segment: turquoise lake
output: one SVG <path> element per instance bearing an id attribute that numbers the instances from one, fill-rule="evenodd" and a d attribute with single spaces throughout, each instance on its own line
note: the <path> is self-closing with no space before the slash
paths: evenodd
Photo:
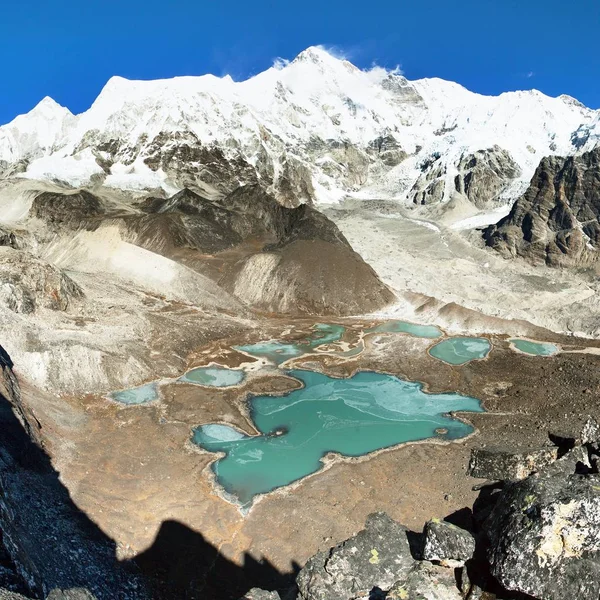
<path id="1" fill-rule="evenodd" d="M 390 320 L 369 329 L 367 329 L 365 333 L 406 333 L 416 337 L 427 338 L 437 338 L 442 336 L 442 332 L 438 327 L 431 325 L 420 325 L 398 320 Z"/>
<path id="2" fill-rule="evenodd" d="M 213 387 L 225 387 L 239 385 L 245 379 L 245 375 L 244 371 L 222 367 L 199 367 L 189 371 L 179 379 L 179 381 Z"/>
<path id="3" fill-rule="evenodd" d="M 433 346 L 429 351 L 430 355 L 449 364 L 456 365 L 461 365 L 473 360 L 485 358 L 491 349 L 491 343 L 485 338 L 459 337 L 453 337 L 444 340 Z"/>
<path id="4" fill-rule="evenodd" d="M 316 324 L 312 334 L 305 339 L 297 342 L 282 342 L 275 340 L 271 340 L 254 344 L 235 346 L 235 348 L 253 356 L 266 358 L 278 365 L 290 359 L 299 357 L 310 352 L 320 345 L 329 344 L 340 340 L 346 331 L 345 326 L 330 324 Z M 431 325 L 420 325 L 398 320 L 390 320 L 365 330 L 365 334 L 374 333 L 404 333 L 423 338 L 439 338 L 443 333 L 438 327 Z M 349 357 L 359 354 L 362 350 L 362 346 L 360 345 L 353 349 L 339 352 L 340 356 Z"/>
<path id="5" fill-rule="evenodd" d="M 145 404 L 157 400 L 159 396 L 157 383 L 153 382 L 147 384 L 126 390 L 119 391 L 111 393 L 110 397 L 114 400 L 123 404 L 130 405 L 136 405 Z"/>
<path id="6" fill-rule="evenodd" d="M 253 356 L 264 357 L 278 365 L 292 358 L 298 357 L 309 352 L 318 346 L 331 343 L 340 340 L 345 331 L 345 327 L 340 325 L 330 324 L 316 324 L 313 329 L 313 333 L 304 340 L 296 342 L 280 342 L 275 340 L 271 340 L 254 344 L 235 346 L 234 349 L 242 351 Z"/>
<path id="7" fill-rule="evenodd" d="M 520 339 L 510 339 L 509 341 L 520 351 L 528 354 L 542 356 L 550 356 L 556 354 L 558 351 L 558 347 L 550 343 L 536 342 Z"/>
<path id="8" fill-rule="evenodd" d="M 294 369 L 288 373 L 303 382 L 305 387 L 280 397 L 254 396 L 249 400 L 253 422 L 262 435 L 248 436 L 226 425 L 210 424 L 196 427 L 192 441 L 208 451 L 225 453 L 225 457 L 217 459 L 212 466 L 219 485 L 242 506 L 248 508 L 255 496 L 289 484 L 319 470 L 322 466 L 320 459 L 329 452 L 356 457 L 405 442 L 437 437 L 447 440 L 461 438 L 472 432 L 472 427 L 445 414 L 451 411 L 482 412 L 478 399 L 454 393 L 428 394 L 423 392 L 421 384 L 402 380 L 397 377 L 373 372 L 360 372 L 351 378 L 337 379 L 315 372 Z"/>

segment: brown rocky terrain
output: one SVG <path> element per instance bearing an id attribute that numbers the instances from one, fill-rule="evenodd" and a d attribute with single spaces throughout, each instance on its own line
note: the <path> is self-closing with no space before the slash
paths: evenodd
<path id="1" fill-rule="evenodd" d="M 586 267 L 597 263 L 600 240 L 600 147 L 581 155 L 564 158 L 552 156 L 542 159 L 527 190 L 514 204 L 509 215 L 484 231 L 485 243 L 507 257 L 522 257 L 534 262 L 543 262 L 551 266 Z"/>

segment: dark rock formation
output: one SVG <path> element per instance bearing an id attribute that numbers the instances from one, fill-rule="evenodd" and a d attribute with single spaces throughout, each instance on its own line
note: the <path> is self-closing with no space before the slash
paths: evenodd
<path id="1" fill-rule="evenodd" d="M 470 533 L 448 522 L 437 519 L 426 522 L 424 530 L 424 542 L 422 554 L 423 559 L 429 561 L 436 561 L 444 563 L 450 563 L 454 562 L 463 564 L 473 556 L 475 549 L 475 540 Z"/>
<path id="2" fill-rule="evenodd" d="M 461 156 L 455 166 L 459 173 L 454 178 L 454 184 L 455 192 L 465 196 L 476 208 L 483 209 L 489 207 L 510 184 L 514 180 L 522 174 L 520 168 L 507 151 L 497 146 Z M 422 173 L 415 183 L 409 195 L 414 204 L 427 205 L 440 202 L 444 196 L 446 185 L 446 178 L 447 168 L 442 156 L 436 153 L 423 162 L 420 167 Z"/>
<path id="3" fill-rule="evenodd" d="M 523 479 L 538 470 L 555 461 L 558 456 L 558 447 L 547 447 L 522 451 L 516 451 L 504 448 L 485 448 L 473 450 L 469 466 L 469 474 L 473 477 L 492 480 L 518 480 Z"/>
<path id="4" fill-rule="evenodd" d="M 486 243 L 506 257 L 522 257 L 535 262 L 544 262 L 552 266 L 586 265 L 597 261 L 600 241 L 600 147 L 590 152 L 566 158 L 548 157 L 543 159 L 537 169 L 525 194 L 516 201 L 509 215 L 496 224 L 485 229 L 483 235 Z"/>
<path id="5" fill-rule="evenodd" d="M 545 600 L 564 600 L 572 598 L 596 600 L 600 597 L 600 477 L 596 475 L 579 475 L 574 473 L 565 477 L 541 473 L 520 482 L 509 485 L 502 494 L 485 527 L 490 543 L 489 558 L 493 575 L 508 589 L 520 591 Z"/>
<path id="6" fill-rule="evenodd" d="M 28 597 L 58 600 L 145 600 L 151 597 L 138 571 L 133 565 L 117 562 L 115 543 L 109 539 L 75 506 L 52 466 L 49 458 L 37 440 L 37 430 L 39 426 L 31 413 L 23 409 L 18 382 L 13 372 L 13 364 L 7 353 L 0 346 L 0 427 L 2 434 L 0 445 L 0 526 L 3 544 L 10 556 Z M 0 591 L 0 598 L 23 598 L 16 595 Z"/>
<path id="7" fill-rule="evenodd" d="M 57 226 L 64 226 L 72 228 L 78 228 L 87 223 L 98 219 L 104 213 L 104 208 L 100 199 L 88 191 L 81 190 L 74 193 L 63 193 L 45 192 L 35 196 L 31 209 L 32 215 L 50 224 Z"/>
<path id="8" fill-rule="evenodd" d="M 424 561 L 416 564 L 405 579 L 396 582 L 385 596 L 385 600 L 407 600 L 411 599 L 436 600 L 461 600 L 465 598 L 457 586 L 454 570 L 442 567 Z"/>
<path id="9" fill-rule="evenodd" d="M 496 145 L 491 148 L 479 151 L 462 157 L 457 166 L 459 174 L 455 176 L 455 188 L 458 193 L 466 195 L 470 202 L 478 208 L 483 209 L 487 207 L 491 201 L 496 200 L 501 193 L 509 186 L 512 181 L 521 175 L 521 169 L 507 151 Z"/>
<path id="10" fill-rule="evenodd" d="M 309 560 L 298 576 L 299 600 L 348 600 L 352 598 L 368 597 L 374 588 L 389 590 L 396 581 L 409 573 L 414 564 L 407 536 L 407 530 L 383 513 L 375 513 L 368 518 L 365 528 L 354 537 L 333 548 L 329 553 L 320 553 Z"/>

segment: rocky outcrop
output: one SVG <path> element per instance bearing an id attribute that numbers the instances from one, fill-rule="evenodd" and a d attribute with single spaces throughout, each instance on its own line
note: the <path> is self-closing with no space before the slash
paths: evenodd
<path id="1" fill-rule="evenodd" d="M 66 310 L 68 306 L 79 300 L 83 297 L 83 291 L 71 278 L 58 268 L 33 256 L 29 253 L 6 247 L 0 247 L 0 301 L 11 310 L 17 313 L 29 314 L 41 307 L 53 310 Z"/>
<path id="2" fill-rule="evenodd" d="M 543 262 L 552 266 L 583 266 L 597 261 L 600 242 L 600 147 L 579 156 L 564 158 L 552 156 L 543 159 L 537 169 L 526 192 L 514 204 L 509 215 L 496 224 L 485 229 L 483 235 L 486 243 L 506 257 L 523 257 L 534 262 Z"/>
<path id="3" fill-rule="evenodd" d="M 434 519 L 425 524 L 424 533 L 424 542 L 422 556 L 424 560 L 441 562 L 451 565 L 455 564 L 461 566 L 472 557 L 475 551 L 475 539 L 470 533 L 446 521 L 442 521 L 438 519 Z"/>
<path id="4" fill-rule="evenodd" d="M 64 193 L 44 192 L 36 196 L 31 207 L 31 214 L 49 224 L 56 226 L 65 226 L 71 228 L 78 228 L 95 220 L 103 214 L 104 208 L 100 199 L 89 191 L 81 190 L 74 193 Z"/>
<path id="5" fill-rule="evenodd" d="M 449 171 L 446 158 L 439 153 L 434 153 L 419 165 L 421 173 L 410 191 L 409 196 L 413 203 L 419 205 L 427 205 L 441 202 L 450 193 L 465 196 L 477 209 L 486 209 L 522 174 L 519 166 L 507 151 L 496 145 L 490 148 L 462 155 Z M 458 172 L 453 178 L 453 190 L 449 190 L 450 182 L 446 176 L 454 171 Z"/>
<path id="6" fill-rule="evenodd" d="M 374 588 L 385 590 L 391 589 L 395 582 L 409 574 L 415 562 L 412 556 L 407 535 L 407 529 L 395 522 L 383 513 L 375 513 L 368 518 L 365 529 L 352 538 L 333 548 L 327 553 L 321 553 L 309 560 L 298 576 L 299 600 L 329 600 L 333 598 L 345 599 L 367 597 L 371 594 Z"/>
<path id="7" fill-rule="evenodd" d="M 504 448 L 488 448 L 476 449 L 472 452 L 469 467 L 469 474 L 473 477 L 492 480 L 521 480 L 555 461 L 558 457 L 559 447 L 548 447 L 523 451 L 516 451 Z"/>
<path id="8" fill-rule="evenodd" d="M 521 169 L 508 152 L 496 145 L 491 148 L 464 155 L 457 164 L 458 173 L 454 179 L 455 188 L 457 193 L 465 195 L 474 206 L 480 209 L 486 209 L 491 202 L 498 199 L 501 193 L 509 187 L 510 183 L 521 175 Z"/>

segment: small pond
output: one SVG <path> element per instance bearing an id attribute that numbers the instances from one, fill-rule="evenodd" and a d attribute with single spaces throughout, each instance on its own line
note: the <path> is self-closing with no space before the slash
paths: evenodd
<path id="1" fill-rule="evenodd" d="M 200 367 L 191 370 L 178 379 L 180 382 L 191 383 L 205 386 L 216 387 L 226 387 L 238 385 L 245 379 L 245 374 L 243 370 L 231 369 L 224 367 Z"/>
<path id="2" fill-rule="evenodd" d="M 543 356 L 550 356 L 556 354 L 558 351 L 558 347 L 550 343 L 537 342 L 521 339 L 510 339 L 509 342 L 517 349 L 524 353 L 532 355 Z"/>
<path id="3" fill-rule="evenodd" d="M 461 337 L 453 337 L 444 340 L 433 346 L 429 351 L 430 355 L 449 364 L 456 365 L 461 365 L 474 360 L 486 358 L 491 349 L 491 343 L 485 338 Z"/>
<path id="4" fill-rule="evenodd" d="M 135 405 L 146 404 L 158 399 L 159 395 L 158 390 L 158 386 L 156 382 L 152 382 L 144 385 L 129 389 L 114 392 L 110 394 L 110 398 L 120 403 L 128 405 Z"/>

